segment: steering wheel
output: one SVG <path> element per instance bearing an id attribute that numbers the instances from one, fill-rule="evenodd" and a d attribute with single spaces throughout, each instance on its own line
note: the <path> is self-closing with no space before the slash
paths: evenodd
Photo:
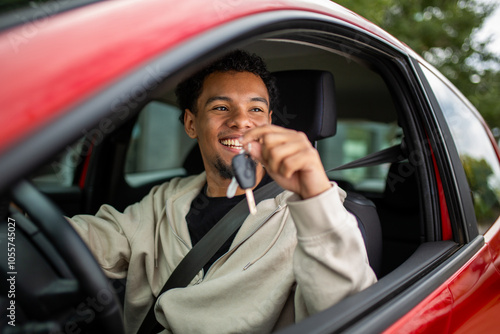
<path id="1" fill-rule="evenodd" d="M 12 188 L 11 193 L 13 201 L 27 213 L 33 222 L 43 233 L 63 259 L 73 275 L 78 281 L 81 293 L 84 297 L 105 299 L 106 303 L 101 303 L 99 312 L 97 312 L 91 326 L 104 333 L 123 334 L 124 330 L 123 320 L 120 302 L 99 265 L 84 242 L 64 217 L 61 211 L 51 201 L 29 182 L 23 180 Z"/>

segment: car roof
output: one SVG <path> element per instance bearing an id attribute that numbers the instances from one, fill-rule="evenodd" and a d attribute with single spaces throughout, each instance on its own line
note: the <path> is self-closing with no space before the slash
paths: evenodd
<path id="1" fill-rule="evenodd" d="M 3 65 L 0 69 L 0 77 L 9 82 L 0 91 L 0 104 L 2 108 L 0 124 L 10 124 L 0 132 L 0 151 L 4 150 L 25 136 L 67 112 L 84 100 L 118 79 L 125 74 L 134 70 L 163 52 L 173 48 L 190 38 L 234 20 L 254 14 L 287 10 L 303 11 L 327 15 L 342 22 L 351 24 L 366 32 L 373 34 L 400 49 L 406 48 L 402 43 L 358 15 L 328 0 L 302 1 L 282 1 L 270 3 L 264 0 L 252 1 L 216 1 L 209 3 L 198 0 L 185 0 L 181 2 L 173 0 L 135 0 L 131 1 L 108 1 L 95 3 L 56 15 L 41 16 L 41 19 L 8 29 L 0 34 L 0 60 Z"/>

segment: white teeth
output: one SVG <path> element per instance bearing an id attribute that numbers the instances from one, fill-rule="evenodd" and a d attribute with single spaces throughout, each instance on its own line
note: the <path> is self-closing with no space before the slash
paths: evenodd
<path id="1" fill-rule="evenodd" d="M 239 141 L 240 140 L 234 139 L 226 139 L 219 141 L 225 146 L 236 148 L 242 148 L 242 146 Z"/>

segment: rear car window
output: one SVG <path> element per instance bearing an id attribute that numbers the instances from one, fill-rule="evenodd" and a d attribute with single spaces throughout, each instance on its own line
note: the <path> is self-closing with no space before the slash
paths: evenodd
<path id="1" fill-rule="evenodd" d="M 402 129 L 394 123 L 386 123 L 363 120 L 339 120 L 337 127 L 337 134 L 333 137 L 327 138 L 319 141 L 317 147 L 321 157 L 324 166 L 326 170 L 336 167 L 363 157 L 367 155 L 401 143 Z M 390 164 L 384 164 L 375 166 L 356 168 L 330 172 L 327 174 L 331 180 L 342 181 L 338 185 L 358 191 L 381 193 L 384 191 Z"/>
<path id="2" fill-rule="evenodd" d="M 83 137 L 73 145 L 69 145 L 50 162 L 40 168 L 31 175 L 31 181 L 35 184 L 41 186 L 47 185 L 54 186 L 69 187 L 73 185 L 75 181 L 75 175 L 77 168 L 86 157 L 90 150 L 89 142 Z"/>
<path id="3" fill-rule="evenodd" d="M 169 178 L 175 176 L 184 176 L 186 173 L 182 166 L 185 158 L 196 142 L 187 136 L 183 127 L 178 118 L 180 114 L 180 110 L 176 107 L 165 103 L 154 101 L 145 106 L 141 112 L 137 122 L 134 126 L 126 157 L 125 172 L 125 178 L 128 184 L 132 186 L 138 186 L 159 179 Z"/>

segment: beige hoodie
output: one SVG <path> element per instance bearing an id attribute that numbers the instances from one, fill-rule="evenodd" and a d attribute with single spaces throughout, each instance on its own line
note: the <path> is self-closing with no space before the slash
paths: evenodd
<path id="1" fill-rule="evenodd" d="M 238 232 L 228 252 L 216 261 L 205 275 L 201 271 L 186 288 L 172 289 L 161 295 L 155 307 L 157 320 L 166 328 L 164 333 L 267 333 L 325 309 L 351 294 L 367 287 L 376 281 L 375 275 L 369 266 L 363 240 L 354 217 L 345 210 L 342 203 L 346 194 L 334 183 L 331 189 L 313 198 L 302 200 L 295 194 L 285 191 L 275 198 L 262 201 L 255 216 L 249 215 Z M 87 243 L 107 275 L 113 278 L 127 278 L 124 313 L 127 333 L 136 333 L 152 302 L 176 266 L 192 247 L 185 218 L 193 200 L 206 182 L 206 174 L 196 176 L 176 179 L 155 188 L 140 202 L 130 206 L 121 213 L 109 206 L 103 205 L 95 216 L 81 215 L 73 217 L 70 221 Z"/>

